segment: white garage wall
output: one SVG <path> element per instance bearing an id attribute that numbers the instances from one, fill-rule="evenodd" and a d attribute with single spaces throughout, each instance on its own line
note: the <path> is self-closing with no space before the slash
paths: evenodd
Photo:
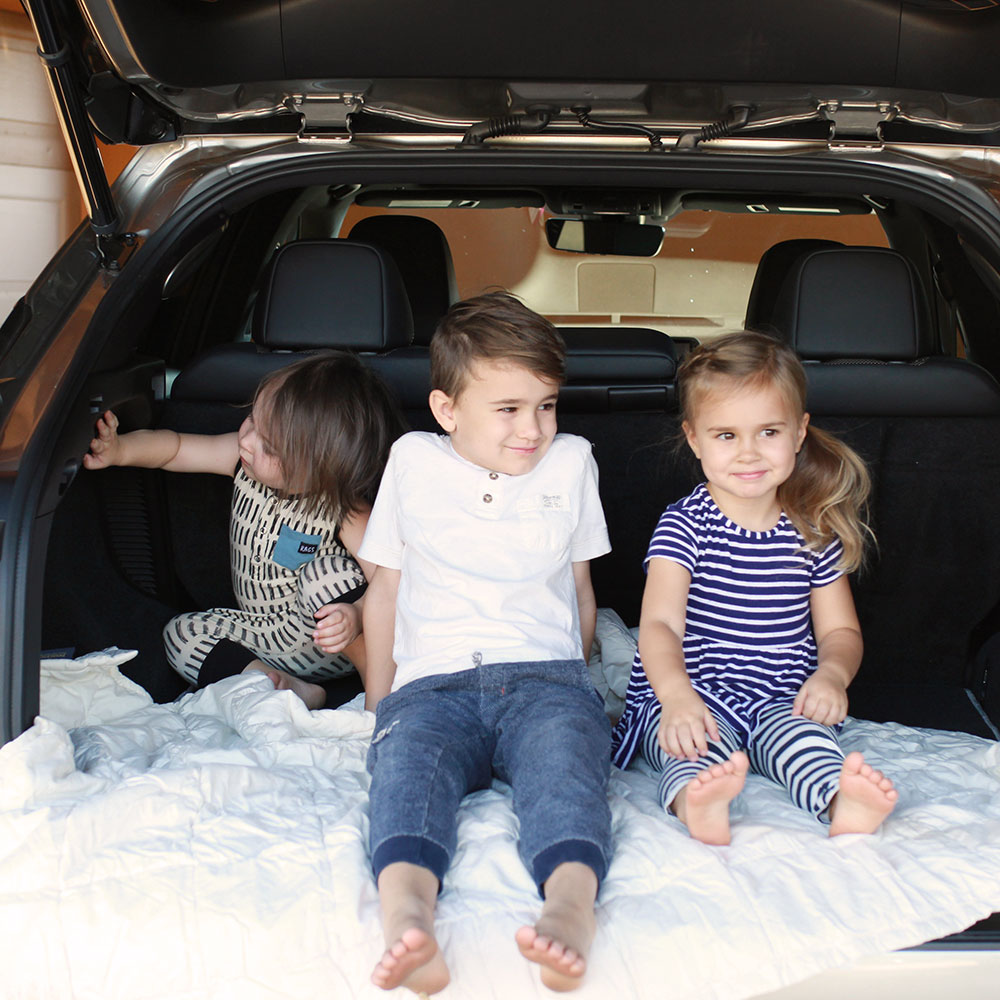
<path id="1" fill-rule="evenodd" d="M 26 17 L 0 12 L 0 320 L 9 312 L 80 219 L 80 194 L 56 118 L 45 74 L 36 52 L 36 42 Z"/>

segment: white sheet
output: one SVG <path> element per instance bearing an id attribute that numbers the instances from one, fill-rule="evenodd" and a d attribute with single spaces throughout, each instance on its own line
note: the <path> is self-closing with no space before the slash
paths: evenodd
<path id="1" fill-rule="evenodd" d="M 0 997 L 134 999 L 150 998 L 341 998 L 386 996 L 367 982 L 382 947 L 375 891 L 366 862 L 368 776 L 363 765 L 373 717 L 357 706 L 311 713 L 289 692 L 275 692 L 262 674 L 235 677 L 169 705 L 147 704 L 110 723 L 68 730 L 45 718 L 0 751 Z M 639 772 L 614 772 L 611 789 L 616 855 L 598 905 L 598 930 L 581 999 L 616 997 L 739 1000 L 864 956 L 957 931 L 1000 907 L 1000 745 L 964 735 L 850 721 L 843 741 L 891 774 L 902 792 L 899 806 L 878 835 L 826 839 L 824 830 L 763 779 L 752 778 L 736 807 L 733 844 L 711 849 L 693 841 L 655 802 L 653 781 Z M 505 786 L 470 795 L 461 810 L 459 849 L 439 903 L 437 931 L 454 980 L 442 1000 L 551 996 L 516 950 L 513 934 L 540 906 L 515 850 L 516 825 Z M 89 668 L 98 687 L 116 673 L 115 652 Z M 108 711 L 104 697 L 79 711 Z"/>

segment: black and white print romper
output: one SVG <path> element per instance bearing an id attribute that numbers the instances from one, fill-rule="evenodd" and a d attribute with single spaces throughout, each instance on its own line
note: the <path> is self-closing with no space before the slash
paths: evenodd
<path id="1" fill-rule="evenodd" d="M 163 633 L 167 656 L 173 668 L 194 684 L 206 656 L 220 640 L 227 639 L 252 651 L 267 665 L 310 680 L 326 680 L 347 674 L 355 668 L 344 654 L 327 655 L 313 644 L 314 612 L 327 603 L 356 600 L 366 582 L 361 568 L 340 542 L 337 520 L 319 515 L 305 515 L 303 498 L 280 499 L 273 490 L 250 478 L 240 466 L 235 474 L 230 526 L 231 580 L 240 610 L 218 608 L 179 615 L 167 622 Z"/>

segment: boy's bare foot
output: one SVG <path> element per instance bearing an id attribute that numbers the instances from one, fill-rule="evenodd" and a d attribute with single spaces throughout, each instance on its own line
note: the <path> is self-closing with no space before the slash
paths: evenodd
<path id="1" fill-rule="evenodd" d="M 522 926 L 514 936 L 522 955 L 541 966 L 541 981 L 548 988 L 560 992 L 573 990 L 581 985 L 587 964 L 587 958 L 596 928 L 594 910 L 597 888 L 597 877 L 589 866 L 575 862 L 566 862 L 556 868 L 545 884 L 546 897 L 542 913 L 534 926 Z"/>
<path id="2" fill-rule="evenodd" d="M 749 767 L 749 760 L 745 752 L 737 750 L 722 764 L 714 764 L 698 773 L 675 798 L 673 808 L 676 814 L 686 825 L 692 837 L 708 845 L 719 846 L 728 845 L 731 839 L 729 817 L 729 805 L 743 788 Z"/>
<path id="3" fill-rule="evenodd" d="M 891 780 L 864 762 L 861 752 L 855 751 L 847 755 L 841 771 L 839 790 L 830 804 L 830 837 L 848 833 L 872 833 L 877 830 L 885 818 L 894 808 L 898 800 L 898 793 Z"/>
<path id="4" fill-rule="evenodd" d="M 387 990 L 403 985 L 415 993 L 429 995 L 438 992 L 446 987 L 451 979 L 448 970 L 434 937 L 421 928 L 411 927 L 404 931 L 398 940 L 387 949 L 373 971 L 371 979 L 375 985 Z"/>
<path id="5" fill-rule="evenodd" d="M 243 672 L 258 671 L 263 673 L 270 678 L 276 690 L 290 690 L 298 696 L 310 710 L 322 709 L 326 701 L 326 691 L 322 686 L 307 681 L 269 666 L 258 660 L 254 660 L 244 668 Z"/>
<path id="6" fill-rule="evenodd" d="M 385 867 L 379 875 L 378 888 L 383 917 L 383 931 L 387 947 L 372 973 L 371 980 L 376 986 L 387 990 L 403 986 L 419 994 L 434 994 L 445 988 L 450 980 L 450 973 L 434 937 L 433 925 L 438 886 L 438 879 L 430 870 L 405 862 L 396 862 Z"/>

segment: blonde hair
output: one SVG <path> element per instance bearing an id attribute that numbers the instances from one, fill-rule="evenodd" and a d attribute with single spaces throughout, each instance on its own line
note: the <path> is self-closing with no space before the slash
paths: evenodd
<path id="1" fill-rule="evenodd" d="M 257 428 L 280 463 L 287 489 L 277 492 L 285 498 L 293 492 L 305 498 L 307 512 L 322 512 L 336 520 L 368 508 L 373 503 L 392 443 L 406 430 L 397 405 L 383 381 L 351 352 L 322 351 L 267 375 L 258 386 L 253 402 L 263 398 L 261 425 Z"/>
<path id="2" fill-rule="evenodd" d="M 872 481 L 862 458 L 850 447 L 831 434 L 810 424 L 790 477 L 778 487 L 777 498 L 784 511 L 804 539 L 806 548 L 816 552 L 838 537 L 844 549 L 838 567 L 850 573 L 863 563 L 866 539 L 875 537 L 864 519 Z M 805 414 L 807 379 L 801 361 L 790 346 L 763 334 L 743 331 L 722 336 L 699 347 L 686 357 L 678 372 L 679 398 L 682 419 L 690 424 L 700 401 L 727 381 L 743 388 L 774 386 L 786 401 L 798 421 Z"/>

